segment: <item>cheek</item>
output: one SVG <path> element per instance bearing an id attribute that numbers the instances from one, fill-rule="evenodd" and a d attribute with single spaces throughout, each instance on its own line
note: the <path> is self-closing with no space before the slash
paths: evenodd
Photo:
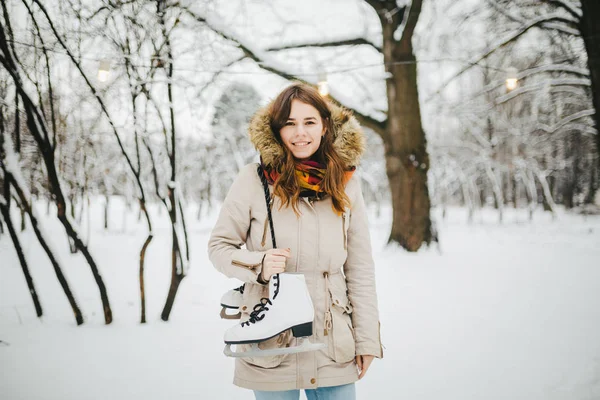
<path id="1" fill-rule="evenodd" d="M 281 129 L 280 132 L 281 143 L 282 142 L 287 146 L 289 146 L 290 136 L 289 131 L 285 129 Z"/>
<path id="2" fill-rule="evenodd" d="M 291 142 L 291 137 L 281 136 L 283 144 L 288 150 L 293 152 L 295 149 Z"/>

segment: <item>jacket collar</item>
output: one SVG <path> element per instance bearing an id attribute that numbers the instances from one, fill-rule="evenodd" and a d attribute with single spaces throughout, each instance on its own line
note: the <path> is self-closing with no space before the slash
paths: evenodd
<path id="1" fill-rule="evenodd" d="M 329 103 L 333 124 L 334 146 L 346 169 L 357 166 L 366 147 L 366 139 L 362 130 L 358 122 L 351 112 L 339 106 Z M 278 165 L 284 157 L 284 152 L 282 146 L 277 140 L 270 126 L 269 112 L 272 102 L 260 109 L 253 117 L 250 122 L 248 130 L 250 140 L 254 146 L 260 153 L 262 161 L 266 167 L 273 167 Z"/>

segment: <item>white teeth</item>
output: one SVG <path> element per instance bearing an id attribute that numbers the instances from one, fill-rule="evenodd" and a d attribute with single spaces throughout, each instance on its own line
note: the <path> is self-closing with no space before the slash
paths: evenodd
<path id="1" fill-rule="evenodd" d="M 298 142 L 293 144 L 296 146 L 306 146 L 310 143 L 308 142 Z"/>

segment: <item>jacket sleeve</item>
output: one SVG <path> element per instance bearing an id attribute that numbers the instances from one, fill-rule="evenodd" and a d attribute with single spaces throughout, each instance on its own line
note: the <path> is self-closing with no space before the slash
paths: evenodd
<path id="1" fill-rule="evenodd" d="M 246 242 L 251 219 L 251 209 L 248 197 L 254 190 L 253 185 L 257 179 L 251 176 L 252 166 L 247 166 L 238 174 L 225 199 L 219 215 L 208 242 L 208 253 L 210 261 L 218 271 L 231 278 L 236 278 L 244 282 L 257 283 L 257 278 L 261 271 L 263 258 L 266 252 L 262 251 L 251 251 L 242 247 Z"/>
<path id="2" fill-rule="evenodd" d="M 353 308 L 352 317 L 355 332 L 356 350 L 356 355 L 372 355 L 379 358 L 384 357 L 380 337 L 380 328 L 374 266 L 366 208 L 359 182 L 356 182 L 356 192 L 351 198 L 353 202 L 350 215 L 350 222 L 348 230 L 347 258 L 344 267 L 348 292 L 348 296 Z"/>

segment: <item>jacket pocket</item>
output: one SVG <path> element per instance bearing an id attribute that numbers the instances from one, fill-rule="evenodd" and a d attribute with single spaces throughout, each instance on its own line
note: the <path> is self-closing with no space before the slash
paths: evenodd
<path id="1" fill-rule="evenodd" d="M 326 334 L 328 338 L 328 354 L 331 359 L 338 363 L 344 363 L 352 361 L 355 357 L 355 340 L 354 331 L 351 318 L 352 307 L 346 294 L 345 288 L 341 288 L 329 284 L 329 292 L 331 299 L 331 304 L 325 316 L 325 324 Z"/>
<path id="2" fill-rule="evenodd" d="M 268 286 L 256 285 L 247 283 L 243 296 L 243 300 L 240 308 L 241 318 L 240 323 L 246 321 L 250 318 L 250 314 L 253 310 L 255 305 L 259 303 L 261 298 L 269 296 Z M 287 355 L 282 353 L 282 355 L 246 357 L 241 359 L 252 365 L 264 368 L 274 368 L 280 365 Z M 288 347 L 292 337 L 290 330 L 286 330 L 280 334 L 263 342 L 258 343 L 258 348 L 262 350 Z M 236 351 L 245 352 L 251 350 L 251 344 L 242 344 L 237 346 Z"/>

